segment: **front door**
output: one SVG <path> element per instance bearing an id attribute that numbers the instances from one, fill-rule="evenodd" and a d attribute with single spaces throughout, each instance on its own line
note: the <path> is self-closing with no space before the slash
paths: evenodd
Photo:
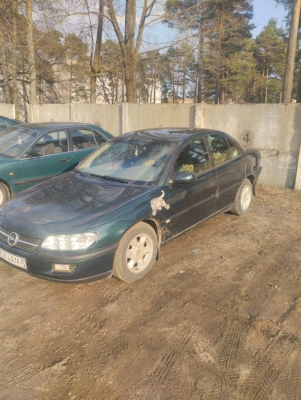
<path id="1" fill-rule="evenodd" d="M 26 189 L 47 179 L 69 171 L 73 169 L 72 154 L 68 150 L 67 134 L 64 130 L 48 132 L 33 145 L 32 148 L 40 151 L 42 155 L 38 157 L 20 159 L 20 179 L 22 186 L 22 190 Z"/>
<path id="2" fill-rule="evenodd" d="M 217 179 L 215 170 L 212 168 L 207 148 L 203 138 L 199 137 L 192 140 L 181 150 L 173 166 L 174 174 L 181 172 L 192 172 L 196 175 L 196 180 L 189 183 L 175 184 L 169 185 L 168 200 L 170 207 L 167 213 L 170 219 L 171 236 L 175 236 L 179 234 L 194 225 L 207 218 L 215 212 L 215 196 L 217 187 L 216 184 Z"/>

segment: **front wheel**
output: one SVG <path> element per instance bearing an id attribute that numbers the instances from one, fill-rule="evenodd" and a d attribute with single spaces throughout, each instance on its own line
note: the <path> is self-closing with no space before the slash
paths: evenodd
<path id="1" fill-rule="evenodd" d="M 236 197 L 232 208 L 230 211 L 232 214 L 240 216 L 247 212 L 251 204 L 253 194 L 252 189 L 252 185 L 249 179 L 244 179 L 236 195 Z"/>
<path id="2" fill-rule="evenodd" d="M 1 208 L 8 199 L 9 197 L 9 192 L 6 186 L 2 183 L 0 183 L 0 206 Z"/>
<path id="3" fill-rule="evenodd" d="M 115 255 L 113 267 L 113 275 L 118 278 L 127 282 L 132 282 L 144 277 L 151 268 L 154 262 L 157 252 L 157 240 L 156 233 L 147 223 L 140 222 L 135 225 L 125 233 L 120 242 Z"/>

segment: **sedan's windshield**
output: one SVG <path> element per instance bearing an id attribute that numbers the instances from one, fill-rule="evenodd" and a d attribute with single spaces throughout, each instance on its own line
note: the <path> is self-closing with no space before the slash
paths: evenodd
<path id="1" fill-rule="evenodd" d="M 38 135 L 38 132 L 33 130 L 22 127 L 13 127 L 3 132 L 0 136 L 0 157 L 11 158 L 17 157 L 21 155 L 35 139 Z"/>
<path id="2" fill-rule="evenodd" d="M 156 182 L 159 178 L 164 168 L 176 145 L 174 143 L 166 141 L 156 141 L 131 139 L 133 140 L 115 140 L 108 142 L 81 163 L 76 169 L 81 172 L 111 180 L 130 182 L 140 184 L 150 184 Z"/>

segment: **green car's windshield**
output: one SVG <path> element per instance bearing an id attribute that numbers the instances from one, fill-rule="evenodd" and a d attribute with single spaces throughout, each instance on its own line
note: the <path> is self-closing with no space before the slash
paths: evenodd
<path id="1" fill-rule="evenodd" d="M 36 131 L 22 127 L 13 127 L 3 132 L 0 136 L 0 157 L 10 158 L 14 158 L 20 156 L 30 145 L 37 137 L 40 134 Z"/>
<path id="2" fill-rule="evenodd" d="M 115 180 L 121 182 L 130 182 L 140 184 L 152 184 L 158 180 L 165 167 L 167 161 L 170 157 L 177 144 L 168 141 L 140 140 L 132 139 L 130 140 L 114 140 L 107 143 L 93 153 L 87 158 L 76 168 L 78 171 L 111 180 Z"/>

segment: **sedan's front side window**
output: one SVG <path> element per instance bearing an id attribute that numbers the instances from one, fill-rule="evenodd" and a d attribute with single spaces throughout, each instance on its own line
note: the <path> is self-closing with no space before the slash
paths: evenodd
<path id="1" fill-rule="evenodd" d="M 41 152 L 41 155 L 48 155 L 60 153 L 67 151 L 68 147 L 67 142 L 67 136 L 65 131 L 55 131 L 45 134 L 37 143 L 36 142 L 32 148 L 33 149 Z"/>
<path id="2" fill-rule="evenodd" d="M 203 138 L 199 138 L 193 140 L 186 145 L 181 151 L 178 156 L 174 165 L 174 172 L 192 172 L 196 174 L 196 175 L 205 171 L 211 168 L 208 152 Z"/>

